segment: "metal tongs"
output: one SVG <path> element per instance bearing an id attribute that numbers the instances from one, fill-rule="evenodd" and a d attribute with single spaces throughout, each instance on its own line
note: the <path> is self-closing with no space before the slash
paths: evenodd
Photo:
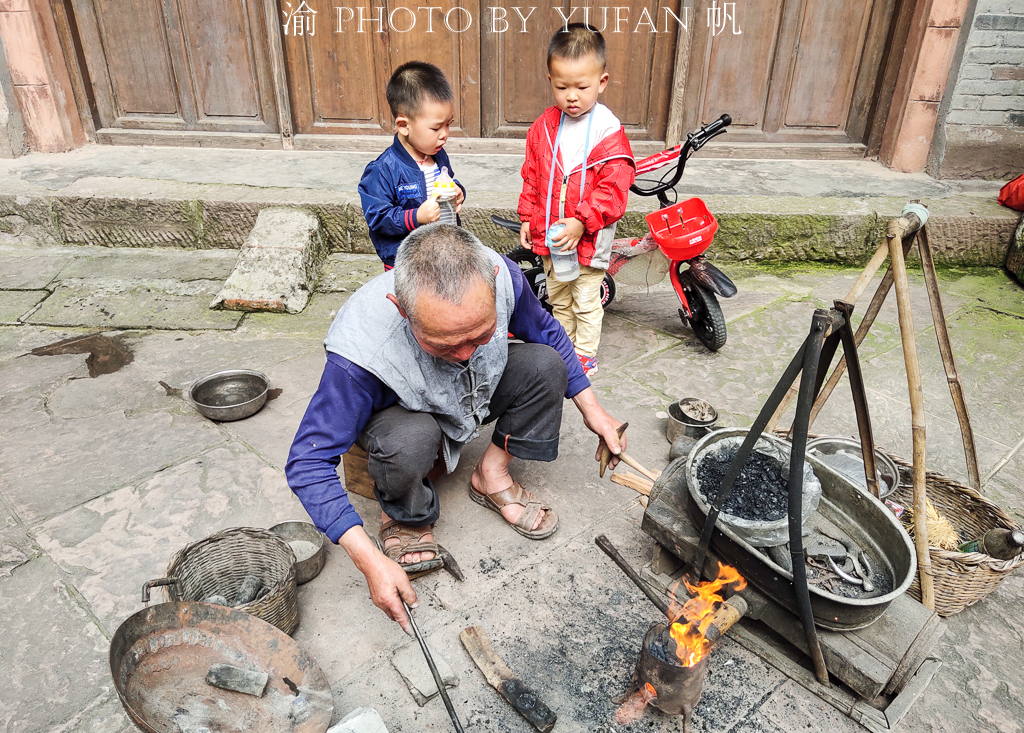
<path id="1" fill-rule="evenodd" d="M 425 640 L 417 626 L 410 608 L 403 599 L 402 603 L 415 635 L 445 706 L 450 716 L 457 733 L 465 733 L 446 690 L 444 682 L 433 660 Z"/>

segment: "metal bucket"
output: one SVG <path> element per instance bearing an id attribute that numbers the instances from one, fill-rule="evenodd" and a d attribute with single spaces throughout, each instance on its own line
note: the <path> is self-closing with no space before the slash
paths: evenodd
<path id="1" fill-rule="evenodd" d="M 652 642 L 666 630 L 666 624 L 658 623 L 651 627 L 644 636 L 640 657 L 637 666 L 637 677 L 640 684 L 650 684 L 654 689 L 656 696 L 649 704 L 670 715 L 684 715 L 684 730 L 689 731 L 693 708 L 697 705 L 701 695 L 709 654 L 691 667 L 676 665 L 658 658 L 650 651 Z"/>

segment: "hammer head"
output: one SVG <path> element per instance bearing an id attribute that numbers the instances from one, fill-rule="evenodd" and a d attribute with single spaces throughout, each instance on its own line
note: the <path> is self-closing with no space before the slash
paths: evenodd
<path id="1" fill-rule="evenodd" d="M 613 455 L 607 445 L 603 445 L 600 463 L 599 477 L 602 478 L 605 474 L 608 465 Z M 620 439 L 628 426 L 628 421 L 622 424 L 617 430 L 617 435 Z"/>

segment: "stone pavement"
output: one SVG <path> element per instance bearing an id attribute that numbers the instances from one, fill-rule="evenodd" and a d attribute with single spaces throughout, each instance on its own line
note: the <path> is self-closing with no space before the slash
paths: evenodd
<path id="1" fill-rule="evenodd" d="M 208 311 L 207 305 L 233 266 L 235 252 L 0 246 L 0 484 L 0 676 L 9 680 L 0 693 L 0 730 L 121 732 L 131 728 L 112 688 L 107 661 L 108 641 L 124 618 L 139 610 L 142 582 L 161 576 L 176 550 L 223 528 L 306 518 L 283 478 L 291 439 L 323 369 L 322 339 L 332 316 L 352 291 L 381 268 L 372 257 L 333 254 L 311 304 L 298 316 Z M 460 585 L 442 572 L 414 581 L 420 597 L 419 623 L 462 681 L 451 694 L 468 731 L 527 731 L 527 726 L 486 684 L 457 641 L 462 627 L 481 624 L 511 667 L 559 714 L 559 732 L 611 731 L 612 702 L 628 680 L 642 633 L 659 614 L 592 543 L 605 532 L 637 568 L 650 557 L 653 542 L 638 530 L 643 510 L 633 492 L 596 476 L 593 438 L 572 406 L 566 406 L 559 459 L 553 464 L 513 463 L 517 477 L 559 509 L 562 527 L 550 540 L 534 543 L 514 533 L 467 497 L 468 475 L 487 438 L 471 443 L 459 471 L 439 482 L 443 512 L 436 534 L 458 559 L 468 579 Z M 813 308 L 845 295 L 857 271 L 849 268 L 731 266 L 740 294 L 723 305 L 731 332 L 725 349 L 709 354 L 679 322 L 673 295 L 664 282 L 647 292 L 622 290 L 607 314 L 595 388 L 611 413 L 630 422 L 629 451 L 648 467 L 664 467 L 669 448 L 658 412 L 680 396 L 699 395 L 718 407 L 725 423 L 748 425 L 807 330 Z M 999 269 L 942 272 L 944 303 L 977 437 L 985 493 L 1024 522 L 1024 403 L 1018 398 L 1023 381 L 1024 293 Z M 298 592 L 302 621 L 294 637 L 318 660 L 334 689 L 335 721 L 356 707 L 375 707 L 393 733 L 451 730 L 440 700 L 418 708 L 390 663 L 393 654 L 413 642 L 371 605 L 362 579 L 339 549 L 332 547 L 323 574 Z M 1024 576 L 1017 573 L 984 601 L 953 618 L 937 652 L 945 664 L 903 724 L 902 731 L 1024 731 L 1024 674 L 1020 662 Z M 694 730 L 741 733 L 860 730 L 858 726 L 728 638 L 715 650 Z M 895 308 L 890 301 L 861 351 L 877 437 L 882 446 L 909 456 L 909 416 Z M 229 366 L 261 369 L 282 392 L 257 415 L 237 423 L 211 424 L 163 387 L 184 388 L 200 376 Z M 919 276 L 911 275 L 927 406 L 930 469 L 965 480 L 960 442 Z M 29 351 L 70 337 L 98 332 L 112 336 L 131 352 L 132 360 L 116 372 L 90 377 L 89 354 L 34 356 Z M 840 389 L 815 428 L 820 432 L 854 433 L 849 397 Z M 681 731 L 680 721 L 650 712 L 628 731 Z M 371 533 L 380 525 L 370 501 L 354 497 Z"/>

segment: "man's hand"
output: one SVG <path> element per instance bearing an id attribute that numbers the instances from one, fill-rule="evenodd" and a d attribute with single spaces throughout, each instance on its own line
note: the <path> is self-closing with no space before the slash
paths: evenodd
<path id="1" fill-rule="evenodd" d="M 417 598 L 407 575 L 398 563 L 391 560 L 378 550 L 360 525 L 350 529 L 339 539 L 339 543 L 365 577 L 373 603 L 401 626 L 408 635 L 412 633 L 411 625 L 402 605 L 402 599 L 412 608 L 417 607 Z"/>
<path id="2" fill-rule="evenodd" d="M 438 201 L 432 197 L 426 200 L 417 210 L 417 222 L 422 225 L 438 221 L 440 218 L 440 207 Z"/>
<path id="3" fill-rule="evenodd" d="M 558 220 L 555 224 L 564 224 L 565 228 L 560 236 L 552 241 L 555 246 L 559 248 L 562 253 L 567 253 L 576 249 L 585 231 L 583 224 L 579 219 L 572 217 Z"/>
<path id="4" fill-rule="evenodd" d="M 590 386 L 572 398 L 583 417 L 586 427 L 598 436 L 599 440 L 595 460 L 600 461 L 603 448 L 607 446 L 611 451 L 613 455 L 609 463 L 609 468 L 613 468 L 619 463 L 618 454 L 626 448 L 626 435 L 622 436 L 621 441 L 617 433 L 617 429 L 622 423 L 607 413 L 599 403 Z"/>
<path id="5" fill-rule="evenodd" d="M 520 245 L 525 249 L 529 251 L 533 251 L 532 240 L 530 233 L 529 222 L 522 222 L 520 233 Z"/>

